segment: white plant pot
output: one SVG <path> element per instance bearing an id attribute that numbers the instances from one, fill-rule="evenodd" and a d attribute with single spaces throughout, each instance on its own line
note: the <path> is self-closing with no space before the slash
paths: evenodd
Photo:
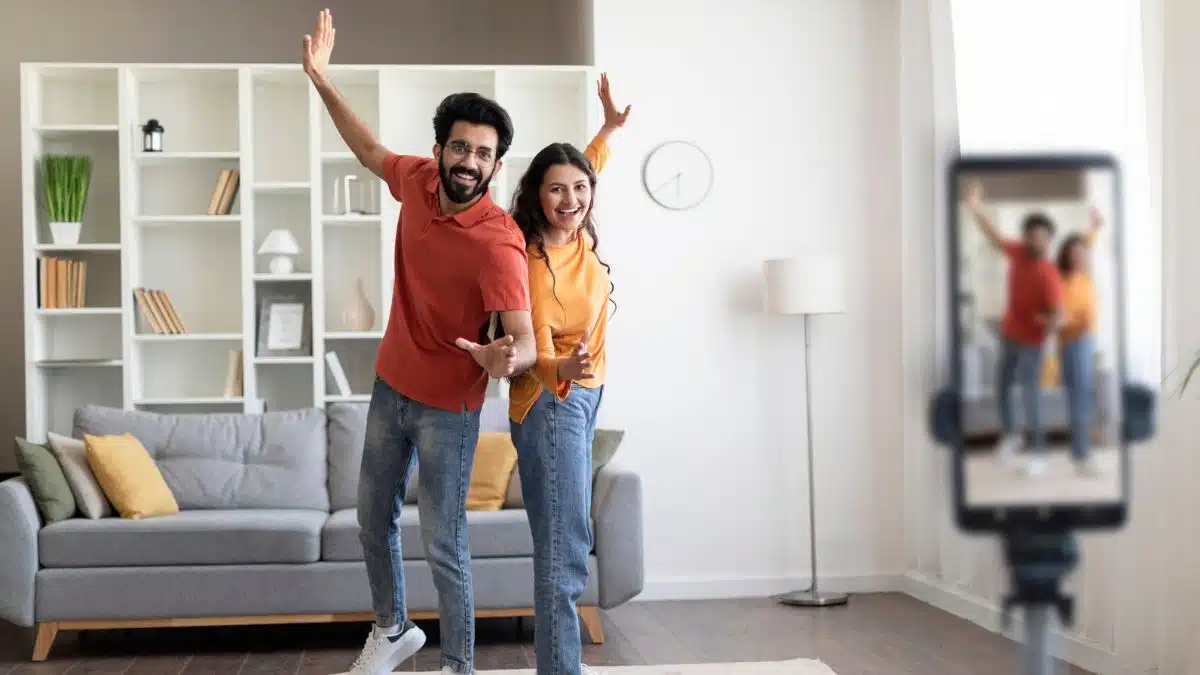
<path id="1" fill-rule="evenodd" d="M 81 222 L 50 222 L 49 225 L 54 245 L 74 245 L 79 243 L 81 228 Z"/>

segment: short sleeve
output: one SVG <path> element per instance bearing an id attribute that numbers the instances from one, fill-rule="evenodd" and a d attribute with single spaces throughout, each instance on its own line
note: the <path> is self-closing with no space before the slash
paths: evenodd
<path id="1" fill-rule="evenodd" d="M 481 266 L 479 281 L 485 311 L 490 312 L 519 311 L 529 311 L 531 306 L 529 294 L 528 267 L 528 255 L 523 244 L 523 238 L 518 235 L 508 235 L 488 245 L 485 264 Z"/>
<path id="2" fill-rule="evenodd" d="M 384 179 L 393 197 L 400 202 L 404 202 L 405 185 L 410 184 L 423 166 L 428 162 L 433 161 L 429 158 L 412 155 L 403 155 L 395 153 L 389 153 L 384 158 L 382 164 Z"/>
<path id="3" fill-rule="evenodd" d="M 1009 258 L 1014 258 L 1024 253 L 1024 245 L 1022 242 L 1014 240 L 1004 240 L 1002 243 L 1003 250 Z"/>

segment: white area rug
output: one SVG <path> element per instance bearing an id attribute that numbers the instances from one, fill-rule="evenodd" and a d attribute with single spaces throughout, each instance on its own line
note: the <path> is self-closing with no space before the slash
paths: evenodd
<path id="1" fill-rule="evenodd" d="M 591 666 L 602 675 L 837 675 L 832 669 L 821 661 L 806 659 L 787 660 L 789 661 L 664 665 L 620 666 Z M 480 675 L 536 675 L 535 669 L 519 669 L 515 670 L 494 670 L 478 671 Z M 439 675 L 433 671 L 426 671 L 415 675 Z"/>

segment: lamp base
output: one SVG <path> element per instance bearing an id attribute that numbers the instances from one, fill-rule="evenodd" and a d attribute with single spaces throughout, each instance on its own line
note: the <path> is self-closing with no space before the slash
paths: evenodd
<path id="1" fill-rule="evenodd" d="M 780 603 L 785 605 L 803 607 L 821 607 L 847 605 L 849 599 L 847 594 L 841 593 L 832 593 L 809 590 L 803 590 L 786 593 L 777 598 Z"/>
<path id="2" fill-rule="evenodd" d="M 269 263 L 269 270 L 272 275 L 284 275 L 292 273 L 293 269 L 293 262 L 290 256 L 279 255 L 272 258 Z"/>

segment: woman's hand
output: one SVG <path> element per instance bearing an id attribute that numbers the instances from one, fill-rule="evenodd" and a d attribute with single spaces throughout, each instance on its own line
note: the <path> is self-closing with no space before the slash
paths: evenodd
<path id="1" fill-rule="evenodd" d="M 618 110 L 612 98 L 609 82 L 606 73 L 602 73 L 600 81 L 598 83 L 598 94 L 603 106 L 604 116 L 604 120 L 603 127 L 611 131 L 621 127 L 626 123 L 631 110 L 631 105 L 627 105 L 623 112 Z"/>
<path id="2" fill-rule="evenodd" d="M 587 345 L 591 330 L 585 331 L 579 342 L 569 356 L 558 358 L 558 381 L 574 381 L 591 379 L 595 376 L 587 371 L 591 366 L 590 356 Z"/>

